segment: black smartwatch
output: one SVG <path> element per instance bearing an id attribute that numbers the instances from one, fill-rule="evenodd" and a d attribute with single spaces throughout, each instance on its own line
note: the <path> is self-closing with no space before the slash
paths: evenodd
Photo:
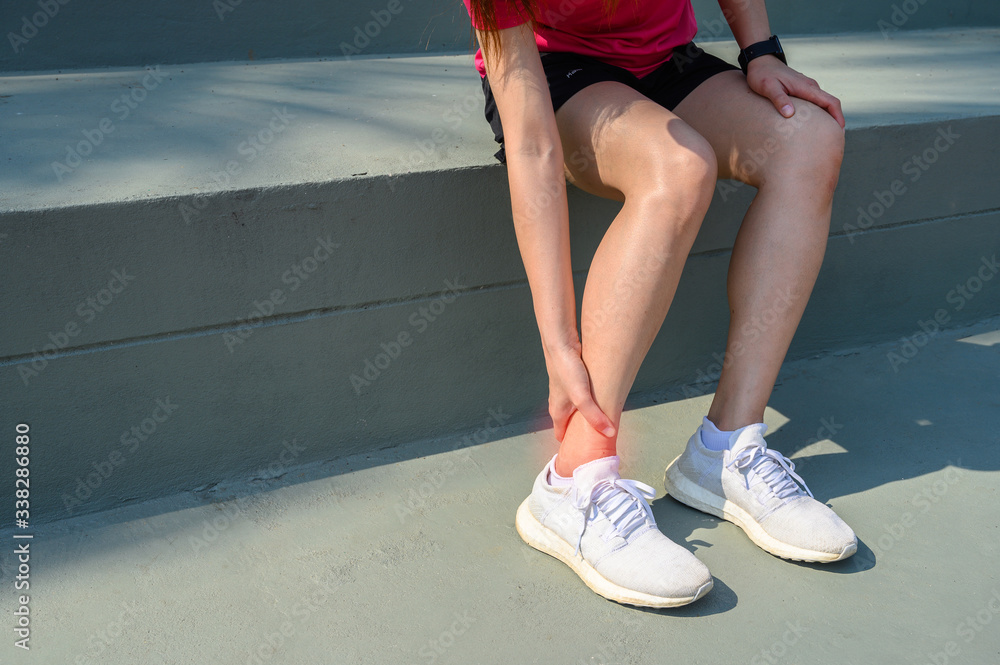
<path id="1" fill-rule="evenodd" d="M 786 58 L 777 36 L 773 35 L 767 40 L 752 44 L 740 51 L 738 58 L 738 62 L 744 74 L 746 75 L 749 62 L 761 56 L 768 55 L 774 55 L 780 59 L 783 63 L 787 64 Z"/>

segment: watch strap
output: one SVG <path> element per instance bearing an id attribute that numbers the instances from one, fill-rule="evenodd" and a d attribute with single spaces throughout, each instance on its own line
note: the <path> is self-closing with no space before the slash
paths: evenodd
<path id="1" fill-rule="evenodd" d="M 779 58 L 782 62 L 787 64 L 785 55 L 776 35 L 772 35 L 769 39 L 752 44 L 741 50 L 739 54 L 738 61 L 742 70 L 746 75 L 749 62 L 764 55 L 774 55 Z"/>

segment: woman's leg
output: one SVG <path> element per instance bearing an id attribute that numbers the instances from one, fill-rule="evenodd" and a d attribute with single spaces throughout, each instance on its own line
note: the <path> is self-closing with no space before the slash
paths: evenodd
<path id="1" fill-rule="evenodd" d="M 674 114 L 622 83 L 601 81 L 578 92 L 559 109 L 556 118 L 562 140 L 568 180 L 585 191 L 625 203 L 598 247 L 588 273 L 581 314 L 582 356 L 590 374 L 595 400 L 618 427 L 624 403 L 641 363 L 661 325 L 674 294 L 683 266 L 712 197 L 718 167 L 713 149 L 699 134 Z M 567 477 L 580 464 L 616 453 L 616 440 L 595 431 L 577 412 L 571 418 L 557 458 L 556 472 Z"/>
<path id="2" fill-rule="evenodd" d="M 724 367 L 708 417 L 720 430 L 732 430 L 761 421 L 779 370 L 819 272 L 829 232 L 833 193 L 838 180 L 844 142 L 844 131 L 825 111 L 804 100 L 795 100 L 796 114 L 787 119 L 779 115 L 770 101 L 750 91 L 741 72 L 726 72 L 708 79 L 683 100 L 674 111 L 711 144 L 717 156 L 720 178 L 733 178 L 759 188 L 757 194 L 744 219 L 733 248 L 728 277 L 728 292 L 731 317 Z"/>

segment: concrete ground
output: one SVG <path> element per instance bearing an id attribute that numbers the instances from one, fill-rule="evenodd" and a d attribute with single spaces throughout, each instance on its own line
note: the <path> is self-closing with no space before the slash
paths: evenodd
<path id="1" fill-rule="evenodd" d="M 513 527 L 513 515 L 540 467 L 555 449 L 551 430 L 507 421 L 502 403 L 484 406 L 484 426 L 464 439 L 428 441 L 305 467 L 274 466 L 237 485 L 203 487 L 199 491 L 40 526 L 30 542 L 30 653 L 14 648 L 10 629 L 0 652 L 4 663 L 567 663 L 996 663 L 1000 657 L 1000 533 L 998 526 L 1000 318 L 963 330 L 807 360 L 786 365 L 767 414 L 770 445 L 792 457 L 818 499 L 829 502 L 859 533 L 860 551 L 847 561 L 825 566 L 788 563 L 756 549 L 737 527 L 682 506 L 662 494 L 662 469 L 680 450 L 710 404 L 711 393 L 684 399 L 666 394 L 636 397 L 623 418 L 622 451 L 625 473 L 659 488 L 653 509 L 662 531 L 700 556 L 717 579 L 708 596 L 685 608 L 651 612 L 615 604 L 593 594 L 562 564 L 523 545 Z M 3 587 L 8 606 L 14 568 L 12 533 L 3 531 Z"/>

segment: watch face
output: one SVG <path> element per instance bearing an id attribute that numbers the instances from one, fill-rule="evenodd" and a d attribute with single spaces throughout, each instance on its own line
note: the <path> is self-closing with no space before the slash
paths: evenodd
<path id="1" fill-rule="evenodd" d="M 777 36 L 772 36 L 771 39 L 776 49 L 775 54 L 783 63 L 787 64 L 786 58 Z"/>

